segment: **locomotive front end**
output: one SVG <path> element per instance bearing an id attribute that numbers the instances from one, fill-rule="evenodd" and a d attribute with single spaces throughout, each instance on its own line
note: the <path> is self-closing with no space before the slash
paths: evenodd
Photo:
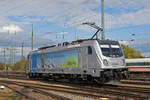
<path id="1" fill-rule="evenodd" d="M 115 41 L 105 40 L 100 40 L 99 42 L 101 58 L 102 66 L 100 67 L 104 70 L 101 73 L 101 77 L 103 77 L 103 79 L 108 81 L 111 80 L 117 80 L 126 79 L 128 76 L 128 71 L 126 67 L 125 61 L 124 54 L 119 43 L 120 42 Z"/>

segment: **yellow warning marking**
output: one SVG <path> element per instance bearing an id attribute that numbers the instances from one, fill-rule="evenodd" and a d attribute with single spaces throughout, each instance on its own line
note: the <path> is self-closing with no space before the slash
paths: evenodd
<path id="1" fill-rule="evenodd" d="M 110 100 L 107 98 L 101 98 L 98 100 Z"/>

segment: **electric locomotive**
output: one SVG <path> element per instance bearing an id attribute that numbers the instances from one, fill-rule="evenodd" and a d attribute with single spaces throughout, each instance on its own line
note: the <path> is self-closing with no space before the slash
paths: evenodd
<path id="1" fill-rule="evenodd" d="M 124 79 L 128 77 L 128 70 L 126 67 L 125 61 L 124 54 L 118 41 L 107 40 L 91 39 L 85 39 L 83 40 L 79 40 L 71 42 L 72 43 L 65 42 L 61 44 L 45 47 L 39 48 L 38 50 L 32 51 L 28 54 L 28 58 L 27 62 L 26 73 L 29 78 L 44 78 L 57 80 L 62 79 L 67 79 L 72 80 L 77 79 L 85 81 L 94 81 L 102 84 L 113 80 L 119 80 Z"/>

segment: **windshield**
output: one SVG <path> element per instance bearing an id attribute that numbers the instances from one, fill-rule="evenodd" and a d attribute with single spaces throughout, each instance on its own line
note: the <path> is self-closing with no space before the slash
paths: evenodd
<path id="1" fill-rule="evenodd" d="M 110 54 L 110 49 L 109 45 L 100 45 L 102 52 L 104 56 L 109 56 Z"/>
<path id="2" fill-rule="evenodd" d="M 103 44 L 100 44 L 100 45 L 102 52 L 103 55 L 109 57 L 119 57 L 123 56 L 122 50 L 121 49 L 119 45 Z"/>
<path id="3" fill-rule="evenodd" d="M 123 56 L 122 51 L 119 45 L 111 45 L 112 56 L 113 55 L 115 55 L 117 57 Z"/>

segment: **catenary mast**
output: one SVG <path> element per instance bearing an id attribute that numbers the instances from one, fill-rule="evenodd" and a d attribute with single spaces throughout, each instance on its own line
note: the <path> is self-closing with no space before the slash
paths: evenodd
<path id="1" fill-rule="evenodd" d="M 105 35 L 104 31 L 105 33 L 104 20 L 104 0 L 101 0 L 101 27 L 103 30 L 102 29 L 102 34 L 101 39 L 104 40 L 105 40 Z"/>

